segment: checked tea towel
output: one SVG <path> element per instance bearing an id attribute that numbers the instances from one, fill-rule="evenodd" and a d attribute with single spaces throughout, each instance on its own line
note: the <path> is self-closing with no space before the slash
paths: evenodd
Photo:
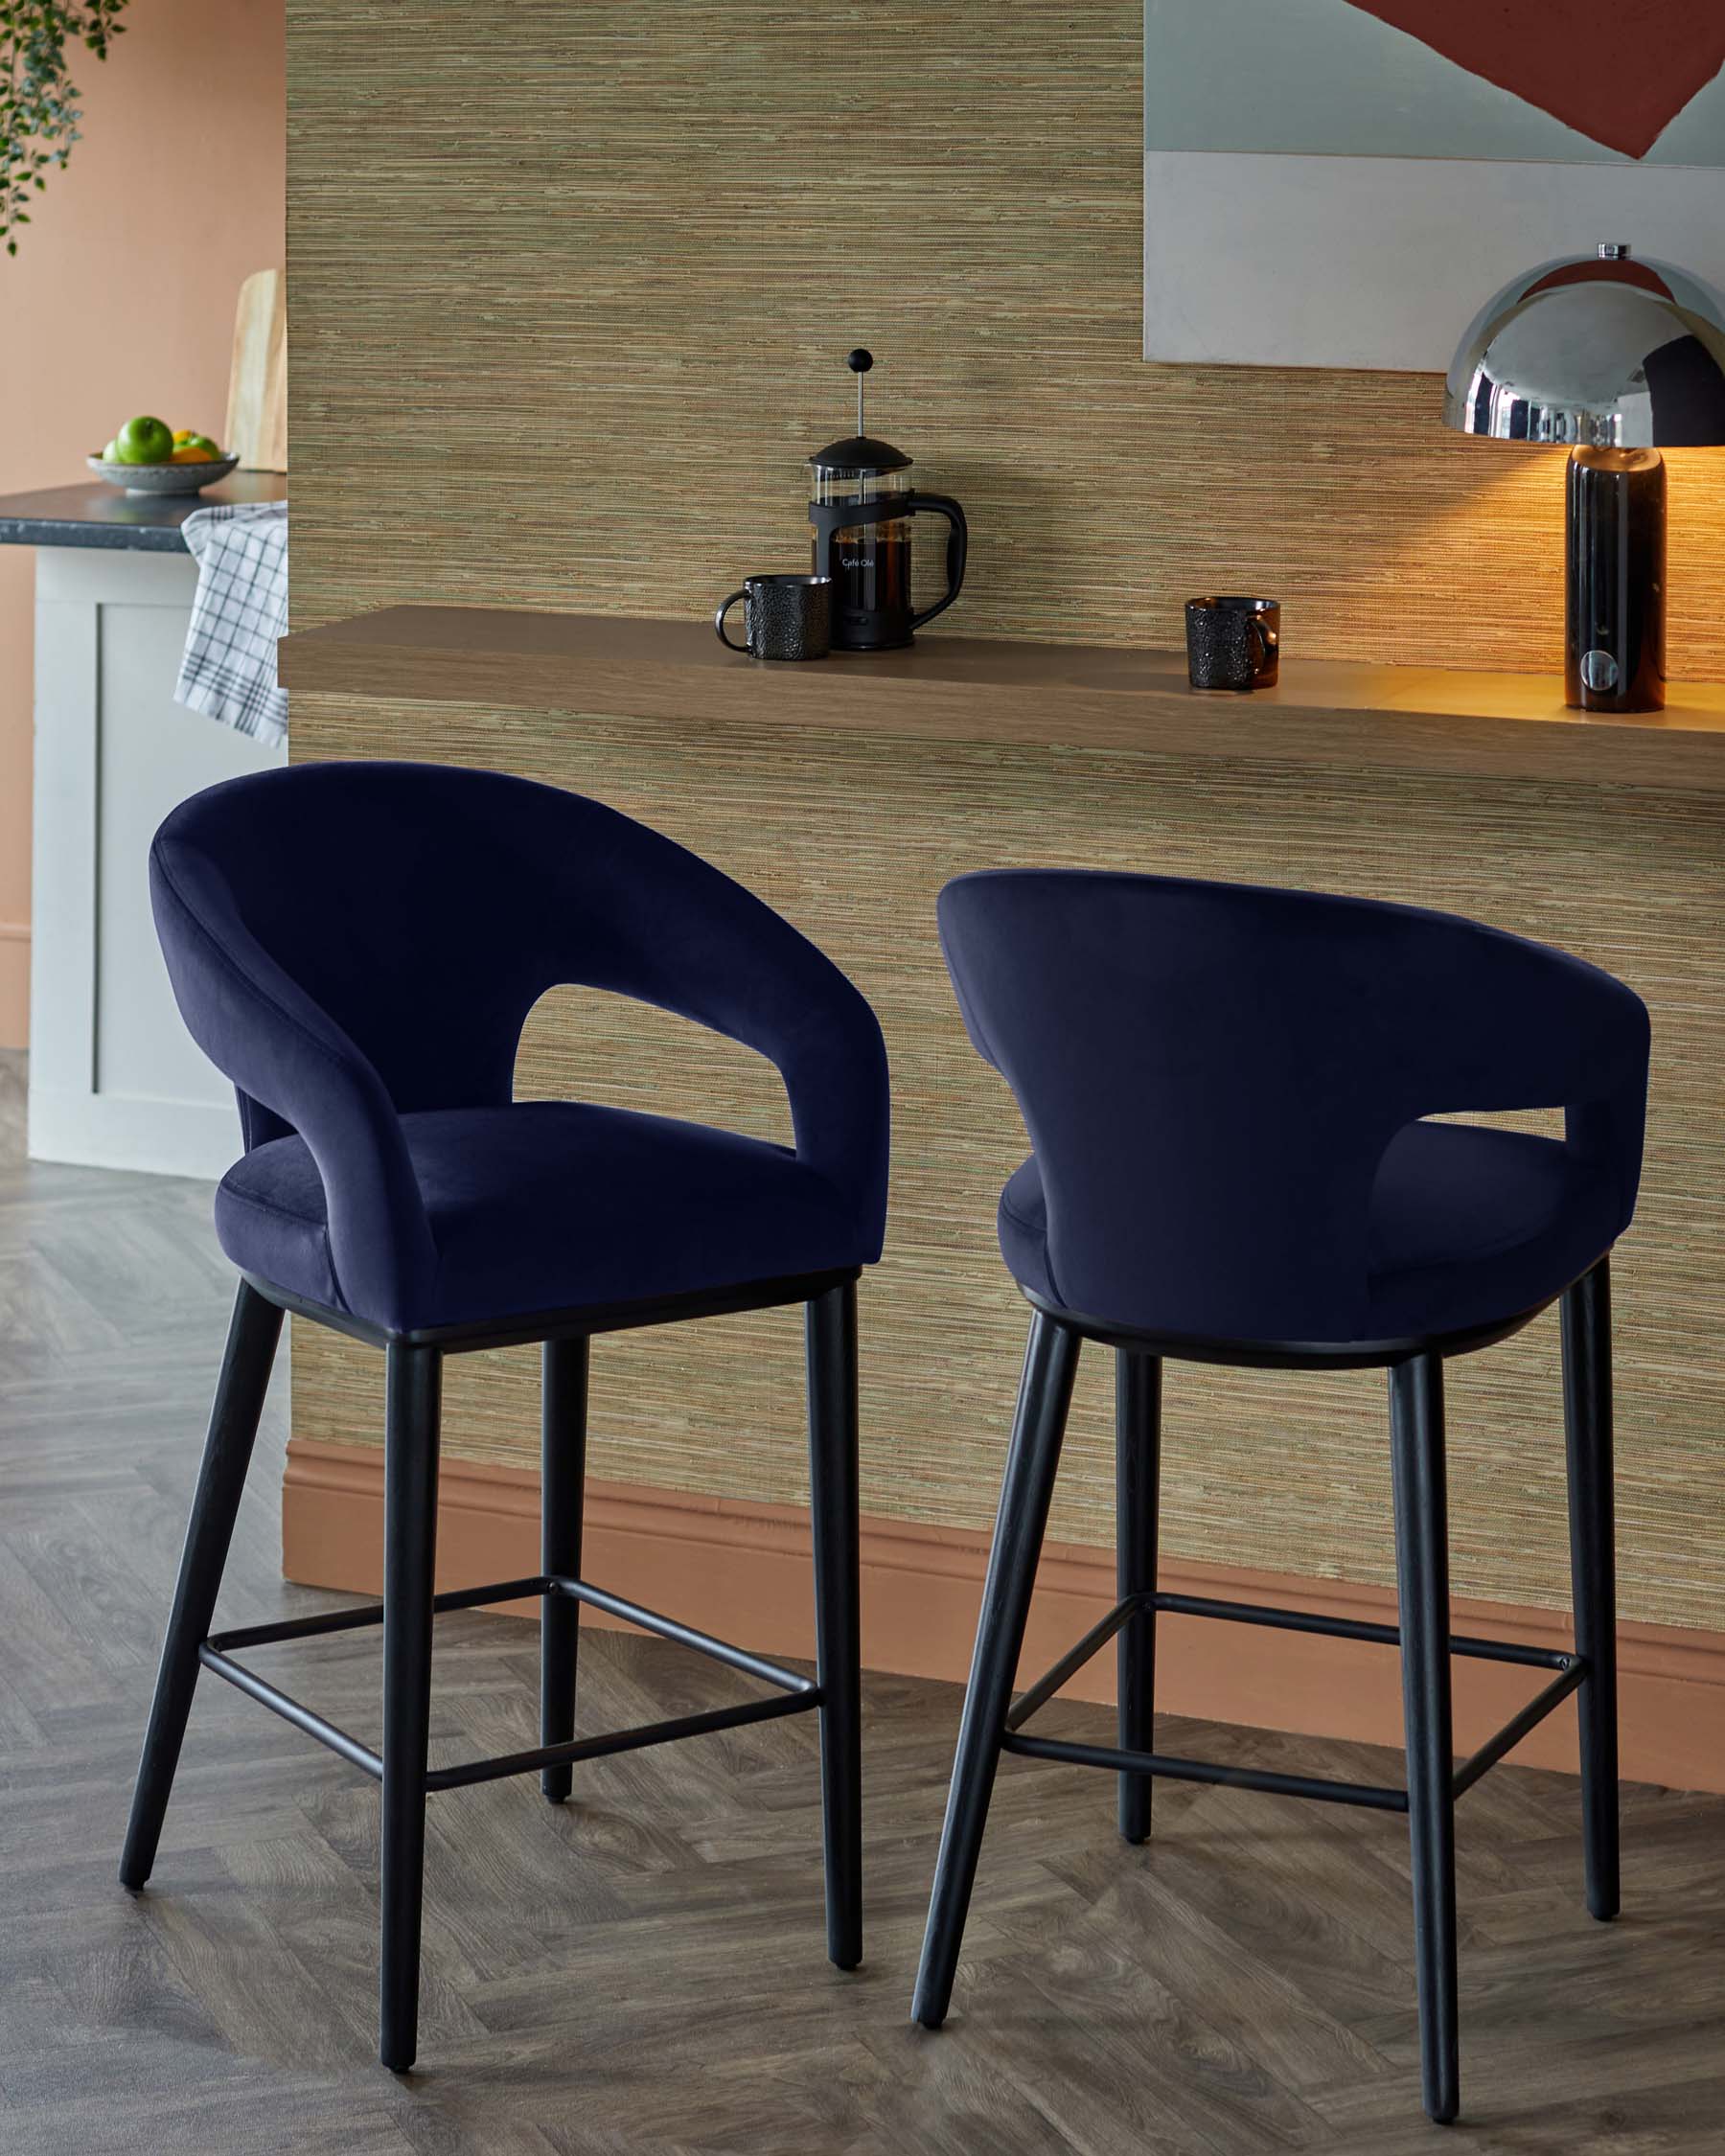
<path id="1" fill-rule="evenodd" d="M 287 737 L 288 699 L 277 678 L 276 641 L 288 630 L 288 526 L 286 503 L 213 506 L 190 516 L 181 527 L 184 541 L 199 566 L 199 579 L 175 691 L 175 700 L 270 745 L 280 745 Z"/>

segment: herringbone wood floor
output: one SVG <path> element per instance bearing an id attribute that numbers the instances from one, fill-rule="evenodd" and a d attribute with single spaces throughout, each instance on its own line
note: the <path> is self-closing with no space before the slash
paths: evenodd
<path id="1" fill-rule="evenodd" d="M 421 2071 L 398 2083 L 373 2063 L 378 1796 L 372 1785 L 235 1694 L 205 1681 L 151 1890 L 134 1900 L 114 1880 L 126 1805 L 230 1288 L 200 1185 L 23 1163 L 15 1059 L 0 1067 L 0 2140 L 6 2151 L 554 2156 L 1221 2156 L 1279 2150 L 1393 2156 L 1436 2145 L 1419 2108 L 1403 1828 L 1394 1819 L 1162 1784 L 1151 1846 L 1119 1845 L 1106 1778 L 1021 1761 L 1003 1767 L 953 2021 L 934 2038 L 909 2029 L 908 1997 L 958 1702 L 953 1687 L 878 1678 L 868 1684 L 868 1957 L 855 1977 L 833 1972 L 822 1954 L 814 1723 L 795 1720 L 578 1770 L 578 1803 L 554 1811 L 529 1782 L 496 1783 L 432 1800 Z M 1625 1918 L 1600 1928 L 1582 1911 L 1574 1788 L 1564 1778 L 1501 1769 L 1461 1809 L 1464 2146 L 1510 2156 L 1725 2149 L 1725 1800 L 1638 1789 L 1626 1794 Z M 443 1755 L 532 1743 L 533 1634 L 511 1620 L 477 1616 L 440 1621 L 433 1739 Z M 731 1697 L 732 1679 L 660 1644 L 606 1633 L 584 1645 L 584 1729 Z M 242 1518 L 222 1609 L 232 1622 L 316 1605 L 278 1578 L 276 1506 L 283 1428 L 278 1401 Z M 378 1734 L 376 1636 L 273 1650 L 292 1685 L 360 1734 Z M 1354 1749 L 1191 1725 L 1163 1732 L 1179 1747 L 1386 1779 L 1399 1763 Z M 1103 1728 L 1101 1709 L 1050 1709 L 1050 1728 Z"/>

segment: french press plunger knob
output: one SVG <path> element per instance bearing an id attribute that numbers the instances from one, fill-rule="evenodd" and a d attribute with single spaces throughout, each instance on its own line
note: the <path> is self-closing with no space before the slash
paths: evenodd
<path id="1" fill-rule="evenodd" d="M 847 352 L 844 364 L 857 376 L 857 436 L 862 437 L 865 434 L 864 416 L 864 384 L 862 378 L 872 368 L 874 363 L 872 354 L 864 348 L 859 347 Z"/>

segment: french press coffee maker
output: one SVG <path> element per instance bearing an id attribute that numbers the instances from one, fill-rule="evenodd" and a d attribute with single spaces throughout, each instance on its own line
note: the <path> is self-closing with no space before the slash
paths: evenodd
<path id="1" fill-rule="evenodd" d="M 889 444 L 864 432 L 864 377 L 873 365 L 872 354 L 859 347 L 846 356 L 846 365 L 857 375 L 857 433 L 823 447 L 811 458 L 813 574 L 832 580 L 831 648 L 863 653 L 908 646 L 915 630 L 948 608 L 959 592 L 964 576 L 968 535 L 964 513 L 955 499 L 912 489 L 908 476 L 912 459 Z M 916 610 L 911 604 L 911 516 L 930 512 L 947 519 L 946 591 L 932 605 Z"/>

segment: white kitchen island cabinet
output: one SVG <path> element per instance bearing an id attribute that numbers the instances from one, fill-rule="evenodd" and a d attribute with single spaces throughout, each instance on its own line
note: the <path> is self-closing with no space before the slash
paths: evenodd
<path id="1" fill-rule="evenodd" d="M 238 1158 L 242 1144 L 232 1090 L 189 1039 L 175 1008 L 150 919 L 146 860 L 157 824 L 183 798 L 218 780 L 285 764 L 287 754 L 175 703 L 172 695 L 197 576 L 177 528 L 191 511 L 218 501 L 285 499 L 285 479 L 248 473 L 196 497 L 137 499 L 99 485 L 0 499 L 0 542 L 36 545 L 33 904 L 28 1148 L 33 1158 L 217 1178 Z"/>

